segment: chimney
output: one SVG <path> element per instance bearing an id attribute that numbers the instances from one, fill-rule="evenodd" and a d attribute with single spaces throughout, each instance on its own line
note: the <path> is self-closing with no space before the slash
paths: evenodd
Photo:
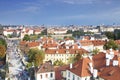
<path id="1" fill-rule="evenodd" d="M 74 50 L 74 45 L 72 47 Z"/>
<path id="2" fill-rule="evenodd" d="M 118 66 L 118 60 L 113 60 L 113 66 Z"/>
<path id="3" fill-rule="evenodd" d="M 110 64 L 110 59 L 106 59 L 106 66 L 109 66 Z"/>
<path id="4" fill-rule="evenodd" d="M 96 78 L 97 78 L 98 71 L 99 70 L 95 69 L 93 71 L 93 77 Z"/>
<path id="5" fill-rule="evenodd" d="M 73 64 L 71 62 L 70 64 L 70 69 L 72 69 L 73 68 Z"/>

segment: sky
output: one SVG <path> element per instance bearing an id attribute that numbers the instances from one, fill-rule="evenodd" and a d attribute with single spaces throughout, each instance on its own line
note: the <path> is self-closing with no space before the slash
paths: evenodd
<path id="1" fill-rule="evenodd" d="M 120 0 L 0 0 L 0 24 L 5 24 L 7 25 L 11 24 L 18 25 L 40 25 L 44 24 L 47 25 L 78 25 L 98 25 L 102 24 L 109 25 L 116 24 L 120 24 Z"/>

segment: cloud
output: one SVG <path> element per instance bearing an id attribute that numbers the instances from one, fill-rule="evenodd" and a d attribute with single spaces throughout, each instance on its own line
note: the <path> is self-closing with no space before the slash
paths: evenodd
<path id="1" fill-rule="evenodd" d="M 25 2 L 23 3 L 22 4 L 23 7 L 18 11 L 24 12 L 35 13 L 36 13 L 40 11 L 41 9 L 41 5 L 40 4 L 42 3 L 38 2 Z"/>
<path id="2" fill-rule="evenodd" d="M 62 2 L 69 4 L 91 4 L 97 1 L 98 0 L 59 0 Z"/>
<path id="3" fill-rule="evenodd" d="M 91 13 L 93 12 L 84 14 L 68 15 L 64 16 L 60 17 L 62 16 L 56 18 L 56 19 L 61 20 L 85 20 L 89 19 L 90 21 L 90 19 L 94 21 L 93 19 L 102 20 L 119 20 L 120 18 L 120 8 L 118 8 L 120 7 L 116 8 L 104 11 L 97 12 L 95 13 L 96 12 Z"/>
<path id="4" fill-rule="evenodd" d="M 32 13 L 37 13 L 40 9 L 40 7 L 38 6 L 29 6 L 25 7 L 23 9 L 19 10 L 19 11 Z"/>
<path id="5" fill-rule="evenodd" d="M 68 4 L 89 4 L 100 3 L 111 4 L 112 1 L 110 0 L 55 0 L 58 1 Z"/>

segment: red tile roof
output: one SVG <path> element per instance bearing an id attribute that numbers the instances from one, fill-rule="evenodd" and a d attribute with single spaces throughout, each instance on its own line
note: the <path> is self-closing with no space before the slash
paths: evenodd
<path id="1" fill-rule="evenodd" d="M 100 53 L 93 56 L 93 63 L 95 68 L 98 69 L 102 67 L 105 67 L 106 65 L 105 53 L 101 53 L 103 52 Z"/>
<path id="2" fill-rule="evenodd" d="M 23 46 L 27 45 L 27 47 L 35 47 L 39 46 L 40 42 L 30 42 L 26 41 L 22 41 L 21 40 L 20 45 Z"/>
<path id="3" fill-rule="evenodd" d="M 69 69 L 69 65 L 63 65 L 65 66 L 56 67 L 55 70 L 55 80 L 60 80 L 64 79 L 64 78 L 61 73 L 63 72 L 61 71 L 67 71 L 65 70 Z"/>
<path id="4" fill-rule="evenodd" d="M 57 54 L 55 53 L 62 54 L 66 54 L 67 50 L 69 53 L 70 54 L 79 54 L 77 53 L 81 54 L 85 54 L 84 53 L 88 54 L 89 52 L 82 48 L 78 49 L 47 49 L 46 48 L 45 53 L 50 54 Z"/>
<path id="5" fill-rule="evenodd" d="M 95 46 L 104 45 L 106 42 L 107 41 L 101 40 L 92 40 L 93 45 Z"/>
<path id="6" fill-rule="evenodd" d="M 51 62 L 47 62 L 41 65 L 40 66 L 38 70 L 37 69 L 37 73 L 41 73 L 52 72 L 54 71 L 54 68 Z"/>
<path id="7" fill-rule="evenodd" d="M 107 80 L 120 80 L 120 67 L 116 67 L 111 66 L 107 67 L 103 67 L 105 68 L 100 72 L 99 76 L 104 79 Z"/>
<path id="8" fill-rule="evenodd" d="M 39 42 L 30 42 L 26 44 L 28 45 L 26 46 L 31 47 L 35 47 L 39 46 Z"/>
<path id="9" fill-rule="evenodd" d="M 20 45 L 24 45 L 28 42 L 26 41 L 22 41 L 21 40 Z"/>
<path id="10" fill-rule="evenodd" d="M 82 46 L 86 46 L 93 45 L 91 40 L 80 40 L 80 43 Z"/>
<path id="11" fill-rule="evenodd" d="M 73 64 L 73 68 L 69 69 L 68 70 L 81 77 L 90 76 L 91 76 L 91 74 L 89 70 L 89 66 L 88 63 L 93 62 L 88 58 L 84 58 L 79 61 Z"/>

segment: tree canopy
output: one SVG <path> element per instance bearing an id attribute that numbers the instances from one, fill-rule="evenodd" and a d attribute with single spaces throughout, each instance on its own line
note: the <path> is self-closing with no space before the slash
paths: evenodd
<path id="1" fill-rule="evenodd" d="M 23 39 L 23 41 L 30 41 L 30 36 L 26 34 Z"/>
<path id="2" fill-rule="evenodd" d="M 0 45 L 2 45 L 6 47 L 7 49 L 7 44 L 5 40 L 1 38 L 0 39 Z"/>
<path id="3" fill-rule="evenodd" d="M 38 66 L 43 63 L 43 58 L 44 60 L 45 55 L 43 51 L 38 49 L 39 48 L 32 48 L 34 49 L 30 49 L 28 53 L 28 62 L 32 63 L 32 62 L 36 65 L 34 66 Z"/>
<path id="4" fill-rule="evenodd" d="M 63 60 L 57 60 L 54 62 L 54 66 L 61 66 L 65 64 L 61 61 Z"/>
<path id="5" fill-rule="evenodd" d="M 75 62 L 80 60 L 81 58 L 82 60 L 82 55 L 78 53 L 75 58 L 74 57 Z"/>
<path id="6" fill-rule="evenodd" d="M 116 40 L 120 39 L 120 29 L 115 29 L 114 32 L 115 36 L 115 40 Z"/>
<path id="7" fill-rule="evenodd" d="M 110 39 L 114 40 L 115 36 L 113 32 L 108 32 L 110 31 L 103 33 L 108 37 L 106 38 Z"/>
<path id="8" fill-rule="evenodd" d="M 98 53 L 100 50 L 96 48 L 94 49 L 93 49 L 92 53 L 94 54 L 92 55 L 98 54 Z"/>
<path id="9" fill-rule="evenodd" d="M 78 37 L 78 38 L 83 35 L 84 35 L 84 32 L 80 30 L 76 31 L 75 30 L 72 34 L 73 37 Z"/>
<path id="10" fill-rule="evenodd" d="M 5 57 L 6 47 L 7 49 L 7 44 L 5 40 L 1 38 L 0 39 L 0 58 L 4 58 Z"/>
<path id="11" fill-rule="evenodd" d="M 0 45 L 0 58 L 1 58 L 5 57 L 5 50 L 6 52 L 5 46 Z"/>
<path id="12" fill-rule="evenodd" d="M 110 40 L 102 47 L 106 50 L 111 48 L 115 50 L 118 49 L 118 44 L 116 44 L 114 40 Z"/>

